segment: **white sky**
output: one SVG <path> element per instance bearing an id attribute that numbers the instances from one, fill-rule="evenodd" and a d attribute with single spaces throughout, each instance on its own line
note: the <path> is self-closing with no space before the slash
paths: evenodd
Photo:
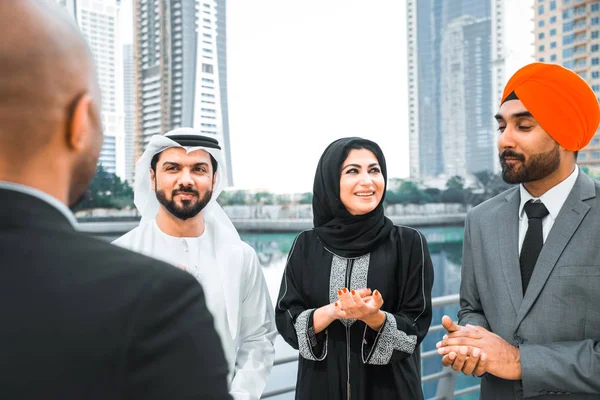
<path id="1" fill-rule="evenodd" d="M 359 0 L 228 0 L 228 81 L 230 133 L 235 188 L 270 190 L 274 192 L 311 192 L 316 164 L 325 147 L 335 139 L 346 136 L 360 136 L 374 140 L 382 147 L 388 166 L 388 178 L 408 176 L 407 68 L 405 0 Z M 131 0 L 122 0 L 122 26 L 124 42 L 132 42 Z M 507 0 L 507 15 L 522 15 L 531 20 L 531 0 Z M 534 29 L 525 22 L 521 24 L 529 33 Z M 525 52 L 531 54 L 531 45 L 524 44 Z"/>
<path id="2" fill-rule="evenodd" d="M 382 148 L 386 156 L 389 177 L 407 176 L 408 172 L 407 88 L 404 2 L 396 0 L 359 1 L 355 0 L 228 0 L 228 82 L 233 171 L 236 186 L 294 192 L 311 191 L 317 162 L 325 147 L 335 139 L 346 136 L 360 136 L 375 140 Z"/>

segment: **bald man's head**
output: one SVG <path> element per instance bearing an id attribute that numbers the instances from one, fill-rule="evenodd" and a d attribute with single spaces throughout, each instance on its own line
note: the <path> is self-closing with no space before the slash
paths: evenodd
<path id="1" fill-rule="evenodd" d="M 69 159 L 69 191 L 79 191 L 88 184 L 94 172 L 102 140 L 100 117 L 100 96 L 93 59 L 84 38 L 70 16 L 53 0 L 0 0 L 0 24 L 2 31 L 0 38 L 0 180 L 6 177 L 8 170 L 18 174 L 27 170 L 29 160 L 50 154 Z M 77 193 L 69 193 L 70 202 Z"/>

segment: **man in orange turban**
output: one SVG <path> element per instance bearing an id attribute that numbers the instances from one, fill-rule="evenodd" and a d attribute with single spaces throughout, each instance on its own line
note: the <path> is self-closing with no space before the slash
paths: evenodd
<path id="1" fill-rule="evenodd" d="M 587 83 L 571 71 L 555 64 L 533 63 L 520 70 L 508 81 L 496 119 L 500 132 L 498 147 L 504 181 L 519 184 L 468 212 L 465 225 L 459 319 L 457 325 L 446 315 L 441 321 L 448 332 L 438 344 L 438 352 L 443 355 L 442 363 L 464 373 L 481 376 L 481 399 L 535 398 L 540 399 L 600 399 L 600 183 L 579 170 L 576 164 L 577 152 L 588 144 L 598 128 L 600 111 L 596 96 Z"/>

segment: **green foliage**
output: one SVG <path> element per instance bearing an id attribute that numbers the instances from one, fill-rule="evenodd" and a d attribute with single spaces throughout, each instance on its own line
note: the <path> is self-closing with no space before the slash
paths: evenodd
<path id="1" fill-rule="evenodd" d="M 505 191 L 512 186 L 504 181 L 499 173 L 497 176 L 490 171 L 481 171 L 474 174 L 477 180 L 475 188 L 472 188 L 470 194 L 467 195 L 467 204 L 477 205 Z"/>
<path id="2" fill-rule="evenodd" d="M 453 176 L 447 181 L 446 185 L 447 189 L 456 189 L 460 190 L 464 189 L 465 182 L 463 177 L 459 176 Z"/>
<path id="3" fill-rule="evenodd" d="M 312 192 L 307 192 L 303 193 L 301 198 L 299 202 L 301 204 L 312 204 L 313 194 Z"/>
<path id="4" fill-rule="evenodd" d="M 424 204 L 432 201 L 432 196 L 426 192 L 420 189 L 416 183 L 408 180 L 400 180 L 396 182 L 397 190 L 388 190 L 386 193 L 386 203 L 391 204 Z"/>
<path id="5" fill-rule="evenodd" d="M 242 190 L 238 190 L 236 191 L 225 191 L 221 193 L 217 201 L 221 206 L 232 205 L 243 205 L 248 204 L 247 199 L 247 192 Z"/>
<path id="6" fill-rule="evenodd" d="M 423 187 L 412 181 L 408 180 L 393 179 L 393 185 L 389 185 L 391 189 L 387 190 L 385 200 L 387 204 L 413 204 L 436 203 L 458 203 L 468 205 L 476 205 L 508 189 L 510 185 L 506 184 L 500 175 L 496 175 L 489 171 L 482 171 L 475 174 L 476 182 L 474 186 L 470 187 L 466 187 L 465 179 L 460 176 L 454 176 L 447 180 L 445 191 L 435 188 Z"/>
<path id="7" fill-rule="evenodd" d="M 274 196 L 272 193 L 266 192 L 258 192 L 254 194 L 254 203 L 266 205 L 270 205 L 274 204 Z"/>
<path id="8" fill-rule="evenodd" d="M 89 186 L 85 198 L 76 206 L 75 211 L 97 208 L 124 209 L 123 208 L 133 207 L 133 199 L 134 195 L 133 190 L 126 181 L 121 180 L 118 176 L 112 173 L 108 173 L 101 165 L 98 165 L 95 176 Z"/>
<path id="9" fill-rule="evenodd" d="M 597 166 L 595 167 L 590 168 L 589 166 L 585 165 L 579 165 L 579 166 L 584 173 L 594 179 L 599 180 L 600 178 L 600 170 Z"/>

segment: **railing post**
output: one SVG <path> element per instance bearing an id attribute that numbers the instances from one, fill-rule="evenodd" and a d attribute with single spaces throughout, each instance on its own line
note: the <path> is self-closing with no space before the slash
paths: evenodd
<path id="1" fill-rule="evenodd" d="M 436 393 L 436 399 L 451 400 L 454 398 L 454 392 L 457 379 L 458 373 L 450 367 L 446 367 L 442 370 L 446 373 L 444 377 L 439 380 Z"/>

